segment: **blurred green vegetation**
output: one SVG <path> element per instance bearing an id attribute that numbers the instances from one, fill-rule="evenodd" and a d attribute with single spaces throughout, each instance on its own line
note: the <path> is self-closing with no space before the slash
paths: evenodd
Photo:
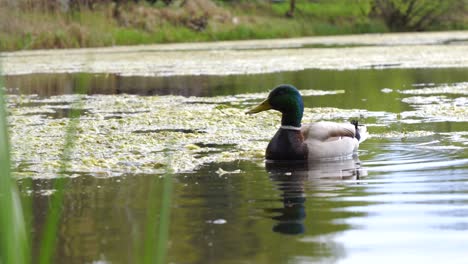
<path id="1" fill-rule="evenodd" d="M 63 207 L 63 202 L 68 180 L 67 174 L 70 170 L 70 163 L 76 139 L 76 135 L 83 102 L 78 98 L 73 104 L 69 116 L 70 120 L 66 129 L 65 137 L 65 141 L 60 159 L 59 179 L 54 182 L 53 188 L 54 192 L 50 199 L 50 203 L 47 209 L 44 227 L 41 238 L 40 250 L 38 262 L 42 264 L 52 263 L 55 254 L 57 241 L 57 232 L 60 223 Z M 89 84 L 89 75 L 78 74 L 76 85 L 76 94 L 85 94 Z"/>
<path id="2" fill-rule="evenodd" d="M 289 1 L 258 0 L 254 1 L 189 0 L 183 1 L 84 1 L 54 1 L 0 0 L 0 50 L 7 51 L 12 50 L 48 48 L 70 48 L 159 43 L 251 39 L 299 37 L 303 36 L 403 31 L 468 29 L 467 12 L 468 0 L 296 0 L 293 15 L 287 15 L 291 8 Z"/>
<path id="3" fill-rule="evenodd" d="M 466 25 L 468 13 L 468 1 L 464 0 L 374 0 L 371 15 L 382 19 L 389 29 L 393 31 L 422 31 L 430 29 L 466 29 Z"/>
<path id="4" fill-rule="evenodd" d="M 7 122 L 6 100 L 4 95 L 3 82 L 3 78 L 1 72 L 1 64 L 0 67 L 0 209 L 0 263 L 5 264 L 21 264 L 30 262 L 30 256 L 29 252 L 30 246 L 30 242 L 29 238 L 30 232 L 26 220 L 29 220 L 29 215 L 25 217 L 23 214 L 23 209 L 19 194 L 17 189 L 16 182 L 12 177 L 11 170 L 11 161 L 9 143 L 9 136 Z"/>
<path id="5" fill-rule="evenodd" d="M 62 218 L 63 211 L 68 209 L 64 206 L 67 193 L 71 191 L 68 187 L 71 179 L 69 176 L 70 166 L 76 141 L 76 135 L 83 107 L 83 102 L 80 97 L 72 105 L 65 134 L 65 141 L 60 159 L 60 168 L 57 178 L 52 181 L 52 194 L 48 197 L 46 205 L 39 208 L 35 200 L 34 209 L 32 203 L 32 195 L 20 194 L 17 188 L 17 180 L 12 177 L 11 169 L 12 165 L 10 155 L 6 100 L 4 93 L 3 79 L 0 66 L 0 205 L 2 209 L 0 213 L 0 264 L 55 263 L 59 260 L 61 252 L 56 249 L 62 248 L 57 246 L 62 224 L 67 221 Z M 138 256 L 145 261 L 137 263 L 163 263 L 167 254 L 167 244 L 169 236 L 170 206 L 170 201 L 172 189 L 172 171 L 169 165 L 162 186 L 155 180 L 151 182 L 151 188 L 148 194 L 148 204 L 146 230 L 147 234 L 144 243 L 134 240 L 132 245 L 144 247 L 144 251 Z M 86 74 L 79 74 L 75 77 L 73 90 L 75 94 L 81 95 L 86 94 L 91 85 L 92 75 Z M 31 177 L 21 182 L 22 191 L 34 189 L 32 181 Z M 38 221 L 43 225 L 39 229 L 35 225 Z M 39 216 L 34 213 L 40 211 Z M 171 158 L 170 152 L 167 159 Z M 162 194 L 160 199 L 158 193 Z"/>

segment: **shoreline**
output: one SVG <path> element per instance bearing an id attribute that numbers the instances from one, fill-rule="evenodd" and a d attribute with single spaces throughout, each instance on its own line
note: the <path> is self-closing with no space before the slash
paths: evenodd
<path id="1" fill-rule="evenodd" d="M 441 32 L 407 33 L 395 33 L 309 37 L 282 39 L 226 41 L 220 42 L 161 44 L 74 49 L 38 50 L 7 52 L 0 53 L 0 57 L 4 75 L 14 75 L 40 73 L 75 73 L 79 72 L 100 73 L 110 73 L 135 76 L 213 75 L 251 74 L 310 69 L 326 69 L 335 70 L 379 68 L 433 68 L 468 67 L 468 31 L 447 31 Z"/>

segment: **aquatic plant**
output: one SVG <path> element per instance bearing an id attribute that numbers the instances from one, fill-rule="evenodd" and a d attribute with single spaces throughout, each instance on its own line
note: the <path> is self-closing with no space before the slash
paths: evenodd
<path id="1" fill-rule="evenodd" d="M 7 120 L 7 116 L 4 93 L 3 82 L 0 64 L 0 209 L 0 263 L 5 264 L 21 264 L 30 262 L 29 238 L 29 234 L 27 229 L 20 198 L 17 190 L 16 181 L 12 178 L 11 169 L 10 150 Z"/>
<path id="2" fill-rule="evenodd" d="M 62 205 L 66 188 L 67 178 L 66 174 L 69 170 L 70 161 L 73 149 L 75 146 L 77 130 L 81 113 L 82 101 L 79 96 L 78 99 L 72 104 L 69 118 L 70 120 L 66 128 L 63 150 L 60 156 L 59 170 L 58 172 L 59 178 L 55 180 L 53 189 L 56 191 L 51 197 L 41 241 L 40 248 L 39 263 L 43 264 L 52 263 L 56 246 L 57 232 L 61 217 Z M 86 78 L 79 78 L 80 81 L 77 86 L 77 95 L 84 94 L 89 85 Z"/>
<path id="3" fill-rule="evenodd" d="M 145 234 L 143 249 L 142 260 L 137 262 L 148 264 L 153 263 L 160 264 L 165 263 L 167 252 L 167 244 L 169 236 L 170 215 L 170 211 L 172 187 L 172 177 L 173 171 L 171 167 L 172 154 L 168 153 L 167 160 L 166 172 L 163 177 L 163 182 L 162 187 L 157 185 L 156 181 L 159 179 L 155 177 L 151 182 L 150 190 L 148 194 L 147 215 L 146 219 Z M 158 197 L 158 193 L 162 193 L 160 197 Z M 157 203 L 159 199 L 161 203 Z"/>

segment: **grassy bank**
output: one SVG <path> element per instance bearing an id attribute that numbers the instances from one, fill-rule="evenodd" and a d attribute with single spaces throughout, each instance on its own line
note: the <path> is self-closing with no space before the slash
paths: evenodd
<path id="1" fill-rule="evenodd" d="M 286 1 L 275 3 L 266 0 L 248 1 L 222 1 L 200 0 L 174 1 L 167 5 L 158 0 L 155 4 L 144 2 L 98 1 L 92 5 L 74 7 L 66 6 L 51 6 L 50 1 L 0 0 L 0 50 L 6 51 L 26 49 L 95 47 L 103 46 L 179 42 L 213 41 L 221 40 L 282 38 L 306 36 L 380 32 L 414 30 L 443 30 L 468 28 L 464 8 L 455 8 L 467 1 L 448 1 L 456 4 L 429 5 L 427 0 L 413 0 L 408 2 L 421 2 L 428 10 L 411 15 L 404 6 L 397 10 L 392 6 L 386 6 L 380 2 L 392 2 L 392 0 L 333 0 L 329 1 L 321 0 L 310 1 L 297 0 L 293 18 L 285 15 L 290 10 L 290 3 Z M 416 24 L 418 17 L 427 17 L 426 13 L 435 15 L 420 25 Z M 386 16 L 398 17 L 399 12 L 402 25 L 387 20 Z"/>

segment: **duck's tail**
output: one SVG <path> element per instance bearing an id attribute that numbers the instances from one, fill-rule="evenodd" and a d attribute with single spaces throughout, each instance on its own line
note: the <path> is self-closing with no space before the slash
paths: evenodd
<path id="1" fill-rule="evenodd" d="M 367 139 L 368 135 L 367 128 L 365 125 L 359 124 L 357 120 L 352 120 L 351 123 L 352 124 L 355 126 L 356 133 L 355 134 L 356 139 L 358 139 L 359 143 L 361 143 L 365 141 Z"/>
<path id="2" fill-rule="evenodd" d="M 359 125 L 357 130 L 360 135 L 359 143 L 361 143 L 365 141 L 368 137 L 369 135 L 367 131 L 367 127 L 364 125 Z"/>

